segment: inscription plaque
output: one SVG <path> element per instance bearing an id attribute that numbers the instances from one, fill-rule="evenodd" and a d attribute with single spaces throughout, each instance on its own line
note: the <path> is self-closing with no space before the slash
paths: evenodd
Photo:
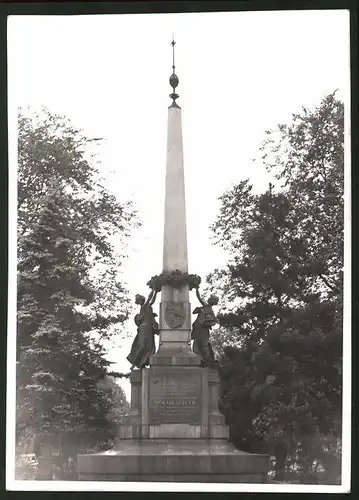
<path id="1" fill-rule="evenodd" d="M 201 415 L 200 408 L 201 384 L 201 372 L 197 369 L 193 370 L 184 368 L 167 368 L 161 369 L 152 367 L 151 374 L 149 396 L 149 415 L 151 424 L 162 423 L 181 423 L 200 424 Z"/>

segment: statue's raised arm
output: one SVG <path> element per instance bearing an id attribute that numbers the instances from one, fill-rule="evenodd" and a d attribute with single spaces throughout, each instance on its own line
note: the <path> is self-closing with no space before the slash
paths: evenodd
<path id="1" fill-rule="evenodd" d="M 154 303 L 156 299 L 157 295 L 158 292 L 156 290 L 152 290 L 149 296 L 148 301 L 150 306 L 152 306 Z"/>
<path id="2" fill-rule="evenodd" d="M 153 290 L 151 290 L 144 305 L 146 308 L 149 304 L 150 307 L 152 304 L 153 294 L 154 294 Z"/>
<path id="3" fill-rule="evenodd" d="M 200 295 L 199 290 L 199 288 L 196 288 L 196 295 L 198 299 L 202 306 L 206 306 L 206 303 L 205 302 Z"/>

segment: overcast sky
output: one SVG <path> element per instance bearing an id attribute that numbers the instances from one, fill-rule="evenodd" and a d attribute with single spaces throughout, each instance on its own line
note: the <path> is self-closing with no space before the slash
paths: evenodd
<path id="1" fill-rule="evenodd" d="M 265 190 L 270 180 L 260 163 L 251 161 L 257 156 L 266 129 L 291 120 L 291 114 L 300 111 L 302 105 L 309 106 L 318 104 L 324 95 L 338 88 L 338 97 L 345 98 L 349 87 L 349 12 L 334 11 L 309 11 L 139 15 L 76 16 L 10 16 L 9 21 L 8 55 L 9 87 L 9 126 L 16 130 L 16 107 L 29 105 L 36 109 L 43 105 L 53 112 L 65 115 L 88 135 L 105 139 L 99 149 L 102 171 L 110 188 L 122 199 L 133 199 L 144 225 L 132 237 L 130 257 L 123 270 L 131 295 L 148 293 L 146 283 L 151 276 L 161 272 L 162 256 L 167 113 L 171 89 L 168 82 L 172 69 L 171 38 L 174 31 L 176 42 L 176 71 L 179 77 L 178 102 L 182 109 L 187 208 L 189 271 L 204 276 L 225 262 L 225 255 L 211 245 L 209 226 L 215 219 L 218 207 L 217 198 L 233 183 L 249 177 L 258 191 Z M 133 338 L 124 341 L 118 338 L 109 357 L 119 363 L 113 369 L 128 371 L 130 365 L 125 359 Z M 128 395 L 129 383 L 122 384 Z M 134 337 L 135 331 L 132 318 L 130 324 Z M 192 306 L 197 302 L 193 295 Z"/>

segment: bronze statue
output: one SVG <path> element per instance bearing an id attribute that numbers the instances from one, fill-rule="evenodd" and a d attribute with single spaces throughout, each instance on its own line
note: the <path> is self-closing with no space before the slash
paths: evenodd
<path id="1" fill-rule="evenodd" d="M 134 320 L 137 327 L 137 334 L 133 342 L 130 354 L 127 357 L 128 361 L 132 364 L 131 369 L 132 371 L 134 367 L 143 368 L 149 364 L 149 357 L 155 353 L 155 344 L 154 335 L 159 333 L 159 326 L 155 318 L 157 314 L 153 312 L 152 306 L 156 299 L 157 292 L 152 290 L 146 302 L 144 295 L 136 295 L 135 302 L 140 305 L 140 312 L 135 316 Z"/>
<path id="2" fill-rule="evenodd" d="M 197 319 L 193 322 L 191 337 L 194 341 L 193 346 L 193 350 L 201 359 L 201 365 L 213 368 L 215 367 L 217 363 L 215 359 L 212 347 L 210 343 L 209 336 L 211 328 L 218 322 L 211 306 L 218 304 L 218 298 L 214 295 L 210 296 L 207 303 L 200 296 L 198 289 L 196 289 L 196 294 L 198 299 L 202 305 L 202 307 L 197 307 L 193 312 L 193 314 L 198 314 Z"/>

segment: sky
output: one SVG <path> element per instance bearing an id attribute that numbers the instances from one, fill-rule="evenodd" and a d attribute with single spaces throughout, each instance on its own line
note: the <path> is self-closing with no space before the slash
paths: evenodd
<path id="1" fill-rule="evenodd" d="M 292 113 L 300 112 L 302 106 L 318 105 L 324 95 L 338 88 L 338 97 L 347 99 L 349 85 L 349 12 L 334 11 L 299 11 L 173 14 L 62 16 L 10 16 L 8 26 L 9 136 L 16 140 L 16 110 L 18 106 L 47 107 L 51 112 L 65 115 L 89 136 L 105 138 L 99 149 L 100 169 L 108 186 L 120 200 L 133 200 L 143 224 L 131 237 L 128 260 L 124 265 L 124 277 L 132 297 L 137 293 L 148 295 L 147 280 L 162 271 L 162 257 L 167 118 L 171 89 L 168 80 L 172 70 L 172 32 L 176 41 L 176 72 L 179 78 L 178 101 L 182 111 L 187 213 L 189 272 L 204 276 L 227 262 L 225 253 L 212 245 L 209 227 L 215 220 L 219 206 L 218 197 L 234 183 L 249 178 L 257 192 L 265 190 L 271 180 L 258 159 L 264 131 L 291 120 Z M 119 336 L 111 343 L 109 357 L 115 364 L 113 370 L 128 371 L 130 364 L 125 360 L 136 332 L 132 317 L 129 323 L 131 338 L 123 339 Z M 10 154 L 10 179 L 16 182 L 16 158 Z M 129 398 L 129 382 L 121 384 Z M 197 302 L 193 295 L 192 306 Z"/>

